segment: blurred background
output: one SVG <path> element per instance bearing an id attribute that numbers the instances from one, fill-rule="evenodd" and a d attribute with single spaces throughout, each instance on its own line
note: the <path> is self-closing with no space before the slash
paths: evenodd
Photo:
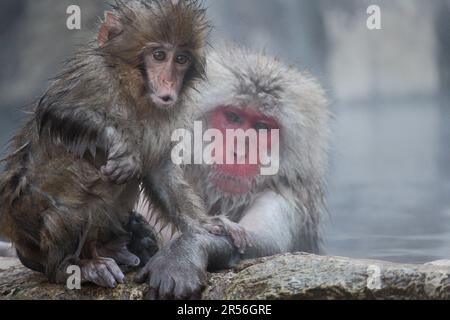
<path id="1" fill-rule="evenodd" d="M 252 48 L 263 49 L 316 76 L 322 81 L 330 96 L 335 117 L 333 125 L 333 144 L 328 182 L 329 213 L 324 224 L 325 248 L 327 254 L 417 263 L 450 257 L 450 104 L 448 100 L 450 93 L 450 0 L 422 1 L 418 0 L 206 0 L 215 29 L 213 38 L 238 42 Z M 48 79 L 57 73 L 63 60 L 73 52 L 74 47 L 89 38 L 105 6 L 103 1 L 81 0 L 1 0 L 0 6 L 0 145 L 4 146 L 24 117 L 19 108 L 31 102 L 40 95 L 48 84 Z M 72 4 L 80 5 L 82 12 L 82 31 L 66 29 L 66 8 Z M 367 30 L 367 6 L 373 4 L 381 6 L 382 30 Z"/>

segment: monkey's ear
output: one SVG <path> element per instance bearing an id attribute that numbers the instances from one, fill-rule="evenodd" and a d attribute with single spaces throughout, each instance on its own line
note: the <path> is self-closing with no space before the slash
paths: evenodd
<path id="1" fill-rule="evenodd" d="M 105 17 L 104 21 L 101 26 L 98 35 L 98 42 L 100 47 L 103 47 L 107 42 L 115 37 L 121 33 L 123 29 L 123 27 L 119 17 L 115 16 L 113 12 L 108 11 L 106 12 L 105 13 Z"/>

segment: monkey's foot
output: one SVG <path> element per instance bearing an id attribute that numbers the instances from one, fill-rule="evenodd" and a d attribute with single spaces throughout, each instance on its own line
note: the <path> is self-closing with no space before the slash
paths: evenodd
<path id="1" fill-rule="evenodd" d="M 245 228 L 223 216 L 216 216 L 211 218 L 205 226 L 206 230 L 215 235 L 222 236 L 230 236 L 234 244 L 241 254 L 244 254 L 247 247 L 252 246 L 247 232 Z"/>
<path id="2" fill-rule="evenodd" d="M 155 254 L 159 250 L 157 238 L 152 226 L 150 226 L 143 216 L 137 213 L 133 212 L 130 217 L 130 219 L 127 227 L 127 231 L 131 234 L 131 238 L 127 246 L 128 250 L 132 253 L 139 257 L 142 266 L 146 264 Z"/>
<path id="3" fill-rule="evenodd" d="M 207 277 L 206 271 L 197 266 L 182 255 L 181 256 L 175 252 L 171 251 L 169 247 L 163 247 L 136 276 L 135 281 L 139 283 L 148 282 L 149 288 L 145 299 L 152 300 L 162 299 L 160 300 L 174 299 L 178 300 L 183 299 L 200 299 L 202 291 L 205 285 Z"/>
<path id="4" fill-rule="evenodd" d="M 113 259 L 107 258 L 96 258 L 98 259 L 86 260 L 81 260 L 80 264 L 82 276 L 82 280 L 85 282 L 91 282 L 96 284 L 102 287 L 112 288 L 116 287 L 118 283 L 124 283 L 125 277 L 121 270 Z"/>
<path id="5" fill-rule="evenodd" d="M 135 255 L 128 250 L 125 242 L 118 242 L 116 243 L 110 243 L 104 246 L 97 249 L 100 256 L 113 259 L 117 264 L 128 267 L 136 267 L 140 265 L 141 261 L 138 256 Z"/>

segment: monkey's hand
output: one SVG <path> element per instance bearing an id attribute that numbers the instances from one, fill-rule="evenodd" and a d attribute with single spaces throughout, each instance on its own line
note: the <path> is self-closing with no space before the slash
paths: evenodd
<path id="1" fill-rule="evenodd" d="M 202 290 L 205 286 L 207 273 L 206 272 L 206 267 L 202 267 L 200 261 L 194 256 L 198 253 L 191 254 L 190 250 L 181 243 L 175 242 L 161 249 L 135 277 L 135 281 L 139 283 L 147 282 L 149 285 L 149 289 L 145 297 L 150 300 L 163 299 L 200 299 Z"/>
<path id="2" fill-rule="evenodd" d="M 145 219 L 143 216 L 137 213 L 133 212 L 130 217 L 126 230 L 130 233 L 131 237 L 130 241 L 127 245 L 128 250 L 132 253 L 139 257 L 139 258 L 143 267 L 158 250 L 158 240 L 154 230 Z"/>
<path id="3" fill-rule="evenodd" d="M 130 139 L 127 139 L 124 134 L 120 134 L 111 129 L 106 135 L 108 156 L 106 165 L 101 167 L 101 173 L 112 181 L 118 184 L 123 184 L 128 182 L 132 179 L 141 176 L 142 162 L 137 144 Z"/>
<path id="4" fill-rule="evenodd" d="M 244 227 L 240 226 L 239 224 L 232 221 L 225 216 L 215 216 L 210 218 L 208 222 L 204 225 L 206 229 L 212 234 L 219 236 L 230 236 L 235 246 L 239 251 L 239 253 L 244 254 L 247 248 L 252 246 L 250 239 L 247 232 Z"/>
<path id="5" fill-rule="evenodd" d="M 97 248 L 98 254 L 103 257 L 111 258 L 118 264 L 125 267 L 135 267 L 139 266 L 141 262 L 139 257 L 129 251 L 125 242 L 112 242 Z"/>
<path id="6" fill-rule="evenodd" d="M 114 260 L 109 258 L 98 258 L 91 260 L 82 260 L 80 263 L 82 279 L 83 282 L 91 282 L 103 287 L 112 288 L 116 287 L 117 283 L 124 283 L 125 276 L 124 275 Z"/>

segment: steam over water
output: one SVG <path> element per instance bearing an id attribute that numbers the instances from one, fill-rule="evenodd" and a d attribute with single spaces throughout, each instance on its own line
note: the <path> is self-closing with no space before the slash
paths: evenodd
<path id="1" fill-rule="evenodd" d="M 325 229 L 327 253 L 346 256 L 373 258 L 404 262 L 423 262 L 450 257 L 450 109 L 447 102 L 431 99 L 427 100 L 409 100 L 387 103 L 375 103 L 364 105 L 336 106 L 336 143 L 332 159 L 329 183 L 329 204 L 330 218 Z"/>

